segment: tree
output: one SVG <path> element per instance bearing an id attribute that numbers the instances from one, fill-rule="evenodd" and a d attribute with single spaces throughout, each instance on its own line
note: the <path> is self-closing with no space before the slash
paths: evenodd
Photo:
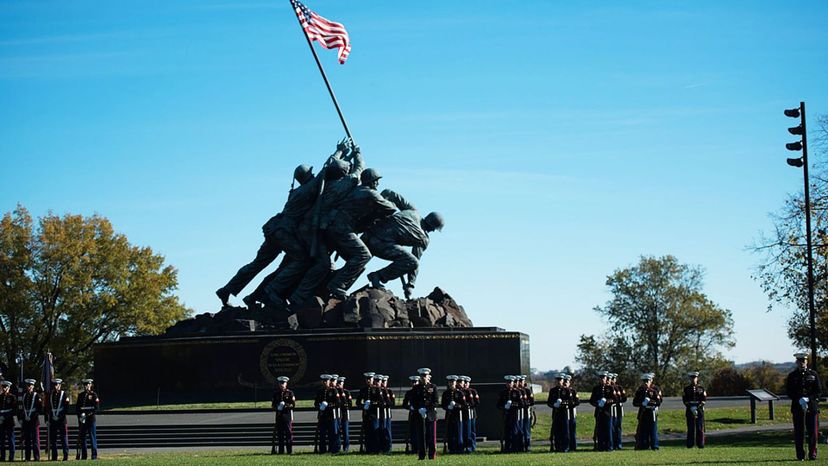
<path id="1" fill-rule="evenodd" d="M 788 197 L 779 212 L 772 214 L 773 231 L 762 234 L 752 247 L 753 252 L 763 256 L 754 276 L 770 299 L 769 312 L 777 306 L 794 309 L 788 323 L 787 334 L 799 348 L 810 348 L 810 335 L 807 284 L 807 268 L 804 193 L 800 193 Z M 825 311 L 828 306 L 828 174 L 824 159 L 828 146 L 828 116 L 821 116 L 818 121 L 817 137 L 812 139 L 811 147 L 815 148 L 817 162 L 809 174 L 810 183 L 814 273 L 814 292 L 816 315 L 817 349 L 824 354 L 828 349 L 828 315 Z"/>
<path id="2" fill-rule="evenodd" d="M 12 373 L 17 373 L 19 367 L 15 360 L 22 353 L 25 368 L 38 368 L 45 353 L 50 351 L 54 354 L 56 375 L 70 380 L 88 374 L 92 364 L 92 348 L 97 343 L 116 340 L 119 336 L 156 334 L 189 312 L 172 293 L 177 288 L 177 272 L 149 248 L 130 245 L 124 235 L 115 233 L 109 221 L 97 215 L 86 217 L 71 214 L 60 217 L 50 213 L 39 219 L 36 228 L 28 211 L 20 204 L 13 212 L 5 214 L 0 222 L 0 350 Z M 33 376 L 39 376 L 38 369 L 26 371 Z"/>
<path id="3" fill-rule="evenodd" d="M 582 336 L 578 349 L 578 361 L 587 368 L 599 369 L 604 368 L 619 373 L 624 384 L 635 385 L 641 372 L 650 371 L 655 373 L 657 381 L 667 393 L 676 393 L 683 384 L 685 371 L 721 365 L 720 347 L 733 347 L 731 313 L 712 302 L 702 291 L 703 272 L 701 268 L 680 264 L 676 258 L 668 255 L 660 258 L 642 257 L 636 266 L 617 270 L 606 279 L 612 298 L 605 305 L 594 308 L 608 321 L 609 328 L 603 337 Z"/>
<path id="4" fill-rule="evenodd" d="M 756 388 L 754 385 L 754 381 L 750 378 L 750 374 L 746 372 L 737 370 L 734 366 L 722 367 L 714 373 L 707 387 L 708 395 L 715 396 L 743 396 L 748 389 Z"/>

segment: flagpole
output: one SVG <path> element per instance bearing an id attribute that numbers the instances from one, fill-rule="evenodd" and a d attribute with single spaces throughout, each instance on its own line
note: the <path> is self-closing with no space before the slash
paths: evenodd
<path id="1" fill-rule="evenodd" d="M 353 139 L 346 121 L 342 113 L 335 95 L 330 84 L 323 67 L 312 44 L 312 42 L 304 29 L 298 15 L 296 16 L 303 34 L 305 37 L 327 88 L 334 104 L 337 112 L 348 138 Z M 294 2 L 294 0 L 290 0 L 290 1 L 295 13 L 297 6 Z M 310 17 L 305 19 L 310 20 Z"/>

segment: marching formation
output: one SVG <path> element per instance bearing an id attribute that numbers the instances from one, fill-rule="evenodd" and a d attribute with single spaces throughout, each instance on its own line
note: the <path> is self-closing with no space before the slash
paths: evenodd
<path id="1" fill-rule="evenodd" d="M 415 206 L 398 193 L 390 190 L 378 191 L 381 176 L 376 169 L 366 167 L 360 148 L 349 140 L 342 140 L 316 176 L 311 166 L 301 164 L 295 169 L 293 179 L 300 186 L 292 186 L 283 210 L 263 225 L 264 240 L 253 261 L 241 268 L 216 294 L 225 307 L 231 295 L 238 295 L 255 276 L 282 254 L 283 259 L 276 271 L 266 277 L 254 291 L 242 299 L 248 308 L 261 313 L 261 320 L 267 322 L 306 306 L 318 305 L 318 298 L 345 299 L 348 290 L 363 272 L 370 259 L 375 256 L 392 263 L 367 275 L 372 287 L 383 288 L 383 284 L 398 279 L 402 280 L 405 297 L 409 299 L 416 283 L 419 261 L 429 242 L 429 234 L 444 227 L 443 217 L 437 211 L 421 217 Z M 340 269 L 332 271 L 334 253 L 346 262 Z"/>
<path id="2" fill-rule="evenodd" d="M 58 460 L 58 441 L 62 452 L 62 460 L 67 462 L 69 455 L 67 416 L 71 404 L 69 392 L 63 389 L 63 381 L 59 379 L 52 379 L 50 393 L 46 396 L 34 389 L 36 383 L 35 379 L 24 379 L 25 389 L 19 406 L 17 396 L 11 392 L 12 382 L 4 380 L 0 382 L 0 433 L 0 461 L 14 461 L 16 452 L 15 431 L 15 418 L 19 419 L 24 447 L 24 457 L 26 461 L 39 461 L 41 448 L 40 437 L 40 416 L 43 416 L 48 428 L 48 445 L 44 445 L 50 454 L 49 458 L 54 461 Z M 97 459 L 98 454 L 96 424 L 96 416 L 101 402 L 97 394 L 92 388 L 93 379 L 85 379 L 81 381 L 84 388 L 78 395 L 74 406 L 78 421 L 78 435 L 76 447 L 76 459 L 88 459 L 88 446 L 91 447 L 91 459 Z"/>

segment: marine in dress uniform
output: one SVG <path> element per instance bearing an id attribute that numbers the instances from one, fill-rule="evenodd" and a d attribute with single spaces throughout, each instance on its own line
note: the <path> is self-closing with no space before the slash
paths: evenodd
<path id="1" fill-rule="evenodd" d="M 581 403 L 575 388 L 571 386 L 572 374 L 568 373 L 564 373 L 564 386 L 569 391 L 570 403 L 568 407 L 569 415 L 569 436 L 570 440 L 569 445 L 569 451 L 574 452 L 577 448 L 577 406 Z"/>
<path id="2" fill-rule="evenodd" d="M 292 454 L 293 438 L 293 412 L 295 408 L 296 398 L 294 394 L 287 386 L 289 378 L 285 376 L 281 376 L 277 378 L 277 386 L 274 391 L 271 406 L 275 413 L 275 422 L 273 434 L 271 454 L 277 454 L 277 444 L 278 446 L 278 454 Z"/>
<path id="3" fill-rule="evenodd" d="M 67 411 L 70 404 L 69 392 L 62 389 L 62 379 L 57 378 L 52 381 L 53 388 L 48 399 L 46 414 L 48 416 L 49 436 L 49 445 L 51 452 L 51 461 L 57 461 L 58 457 L 57 445 L 60 438 L 63 455 L 63 461 L 68 460 L 69 449 L 68 444 Z"/>
<path id="4" fill-rule="evenodd" d="M 457 387 L 458 375 L 450 375 L 446 377 L 447 383 L 447 389 L 442 393 L 441 402 L 441 406 L 445 412 L 444 423 L 445 427 L 444 440 L 444 448 L 447 444 L 447 449 L 449 453 L 463 453 L 462 430 L 461 408 L 465 403 L 465 398 L 464 393 Z"/>
<path id="5" fill-rule="evenodd" d="M 818 431 L 819 422 L 818 415 L 818 400 L 822 392 L 820 378 L 816 371 L 808 368 L 807 353 L 795 353 L 797 368 L 786 377 L 786 392 L 791 401 L 791 409 L 794 431 L 796 454 L 798 460 L 804 460 L 806 456 L 804 445 L 806 434 L 808 442 L 807 457 L 811 460 L 816 460 L 817 455 Z"/>
<path id="6" fill-rule="evenodd" d="M 618 373 L 610 373 L 610 384 L 613 386 L 617 403 L 613 407 L 613 429 L 612 433 L 613 447 L 614 450 L 622 450 L 622 426 L 624 413 L 623 410 L 623 405 L 628 399 L 624 387 L 617 383 Z"/>
<path id="7" fill-rule="evenodd" d="M 392 448 L 392 440 L 393 436 L 392 429 L 392 409 L 395 405 L 395 395 L 388 385 L 389 375 L 382 375 L 379 381 L 379 385 L 380 389 L 382 406 L 380 429 L 381 434 L 379 439 L 380 451 L 384 453 L 390 453 Z"/>
<path id="8" fill-rule="evenodd" d="M 565 452 L 569 451 L 570 441 L 569 405 L 570 401 L 569 390 L 565 385 L 565 374 L 561 373 L 556 373 L 555 377 L 557 385 L 549 390 L 547 404 L 548 407 L 552 408 L 552 423 L 550 431 L 550 451 L 561 452 Z"/>
<path id="9" fill-rule="evenodd" d="M 699 372 L 694 371 L 687 373 L 690 384 L 684 387 L 682 401 L 686 407 L 685 414 L 687 426 L 687 435 L 686 444 L 687 448 L 693 448 L 694 445 L 700 448 L 704 448 L 705 444 L 704 419 L 704 407 L 707 395 L 705 388 L 698 383 Z"/>
<path id="10" fill-rule="evenodd" d="M 87 459 L 87 438 L 91 447 L 91 459 L 97 459 L 96 413 L 99 407 L 100 400 L 96 392 L 92 390 L 93 379 L 83 379 L 82 383 L 84 387 L 84 391 L 79 394 L 76 403 L 76 412 L 78 419 L 78 453 L 75 459 Z"/>
<path id="11" fill-rule="evenodd" d="M 342 445 L 343 452 L 349 452 L 350 448 L 350 409 L 353 405 L 353 400 L 351 392 L 345 388 L 346 377 L 340 376 L 337 379 L 337 388 L 340 394 L 341 407 L 340 412 L 340 429 Z"/>
<path id="12" fill-rule="evenodd" d="M 472 453 L 476 451 L 476 438 L 477 426 L 476 409 L 479 404 L 479 394 L 475 389 L 470 387 L 471 378 L 468 376 L 460 376 L 461 389 L 463 390 L 466 400 L 466 405 L 462 413 L 463 417 L 463 423 L 462 427 L 464 452 L 468 453 Z"/>
<path id="13" fill-rule="evenodd" d="M 503 410 L 503 439 L 501 447 L 501 451 L 507 453 L 522 451 L 522 437 L 519 426 L 520 415 L 522 400 L 522 393 L 516 386 L 518 378 L 517 376 L 508 375 L 503 377 L 506 382 L 506 388 L 499 393 L 497 404 L 497 408 Z"/>
<path id="14" fill-rule="evenodd" d="M 22 435 L 24 444 L 25 460 L 29 462 L 32 458 L 36 461 L 40 461 L 40 437 L 39 433 L 40 423 L 40 416 L 43 412 L 44 403 L 41 394 L 34 390 L 34 386 L 36 382 L 34 379 L 25 379 L 26 388 L 23 396 L 21 414 L 19 417 L 22 423 Z"/>
<path id="15" fill-rule="evenodd" d="M 658 409 L 663 400 L 661 389 L 653 382 L 654 378 L 654 374 L 648 373 L 641 376 L 643 383 L 636 391 L 633 401 L 633 406 L 638 407 L 638 424 L 635 437 L 636 439 L 635 450 L 641 450 L 651 449 L 654 450 L 659 450 L 658 421 L 657 423 Z"/>
<path id="16" fill-rule="evenodd" d="M 15 417 L 17 414 L 17 400 L 14 394 L 11 393 L 11 382 L 3 380 L 0 384 L 0 461 L 6 461 L 6 451 L 8 450 L 9 455 L 8 459 L 10 462 L 14 461 L 15 451 Z"/>
<path id="17" fill-rule="evenodd" d="M 318 442 L 315 451 L 322 453 L 339 453 L 340 447 L 337 418 L 339 409 L 340 398 L 338 392 L 333 383 L 331 375 L 327 374 L 320 375 L 322 384 L 315 398 L 314 405 L 318 412 L 317 424 Z"/>
<path id="18" fill-rule="evenodd" d="M 420 383 L 415 386 L 412 395 L 412 405 L 420 416 L 417 425 L 418 455 L 421 460 L 427 457 L 432 460 L 436 458 L 436 408 L 439 404 L 437 387 L 431 381 L 431 370 L 428 368 L 421 368 L 417 370 L 420 377 Z"/>
<path id="19" fill-rule="evenodd" d="M 522 445 L 523 451 L 527 452 L 530 451 L 531 444 L 532 412 L 534 409 L 534 397 L 533 390 L 527 381 L 529 376 L 524 375 L 520 375 L 520 388 L 523 394 L 522 425 Z"/>
<path id="20" fill-rule="evenodd" d="M 595 449 L 598 451 L 613 451 L 612 432 L 612 412 L 617 401 L 615 395 L 615 391 L 613 387 L 610 383 L 609 374 L 606 370 L 598 373 L 600 381 L 593 389 L 590 398 L 590 404 L 594 407 L 595 427 Z"/>
<path id="21" fill-rule="evenodd" d="M 408 430 L 407 435 L 405 453 L 407 454 L 416 452 L 418 443 L 417 439 L 416 430 L 419 415 L 412 404 L 412 397 L 415 387 L 419 383 L 420 377 L 416 375 L 411 375 L 409 379 L 411 383 L 411 387 L 404 395 L 401 407 L 407 411 L 407 426 Z"/>
<path id="22" fill-rule="evenodd" d="M 377 442 L 379 426 L 379 390 L 374 383 L 375 372 L 366 372 L 364 375 L 365 385 L 359 391 L 356 402 L 361 409 L 362 413 L 362 426 L 360 436 L 360 452 L 374 453 L 378 451 Z"/>

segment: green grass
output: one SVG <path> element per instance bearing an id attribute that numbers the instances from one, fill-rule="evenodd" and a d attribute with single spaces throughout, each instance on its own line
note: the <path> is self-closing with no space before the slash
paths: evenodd
<path id="1" fill-rule="evenodd" d="M 533 453 L 501 455 L 494 447 L 485 448 L 477 454 L 458 456 L 439 455 L 436 463 L 451 465 L 503 464 L 509 465 L 544 464 L 588 465 L 599 464 L 628 465 L 663 465 L 710 464 L 749 465 L 773 464 L 793 459 L 794 452 L 789 432 L 761 433 L 737 436 L 727 436 L 711 439 L 706 450 L 686 449 L 678 442 L 664 442 L 660 451 L 639 451 L 627 450 L 608 453 L 582 450 L 566 454 L 554 454 L 540 451 L 537 447 Z M 417 458 L 399 453 L 383 456 L 370 456 L 351 453 L 344 455 L 315 455 L 304 450 L 291 456 L 271 456 L 264 449 L 239 451 L 223 450 L 162 453 L 111 454 L 104 451 L 101 456 L 101 462 L 112 464 L 145 465 L 149 466 L 174 464 L 178 466 L 199 465 L 269 465 L 278 464 L 322 466 L 326 465 L 413 464 Z"/>
<path id="2" fill-rule="evenodd" d="M 714 408 L 706 409 L 705 414 L 706 432 L 714 431 L 754 425 L 757 426 L 783 424 L 791 425 L 791 412 L 787 409 L 775 409 L 775 421 L 768 420 L 769 415 L 767 407 L 757 407 L 757 424 L 750 424 L 750 407 L 744 407 Z M 658 419 L 659 425 L 659 432 L 665 434 L 686 432 L 685 409 L 659 411 Z M 590 405 L 582 406 L 578 408 L 577 423 L 578 438 L 586 440 L 591 439 L 595 424 L 593 414 L 593 409 Z M 533 439 L 537 440 L 548 439 L 551 426 L 551 416 L 541 414 L 532 433 Z M 622 429 L 626 436 L 635 433 L 637 422 L 636 414 L 638 409 L 628 406 L 625 412 Z"/>

